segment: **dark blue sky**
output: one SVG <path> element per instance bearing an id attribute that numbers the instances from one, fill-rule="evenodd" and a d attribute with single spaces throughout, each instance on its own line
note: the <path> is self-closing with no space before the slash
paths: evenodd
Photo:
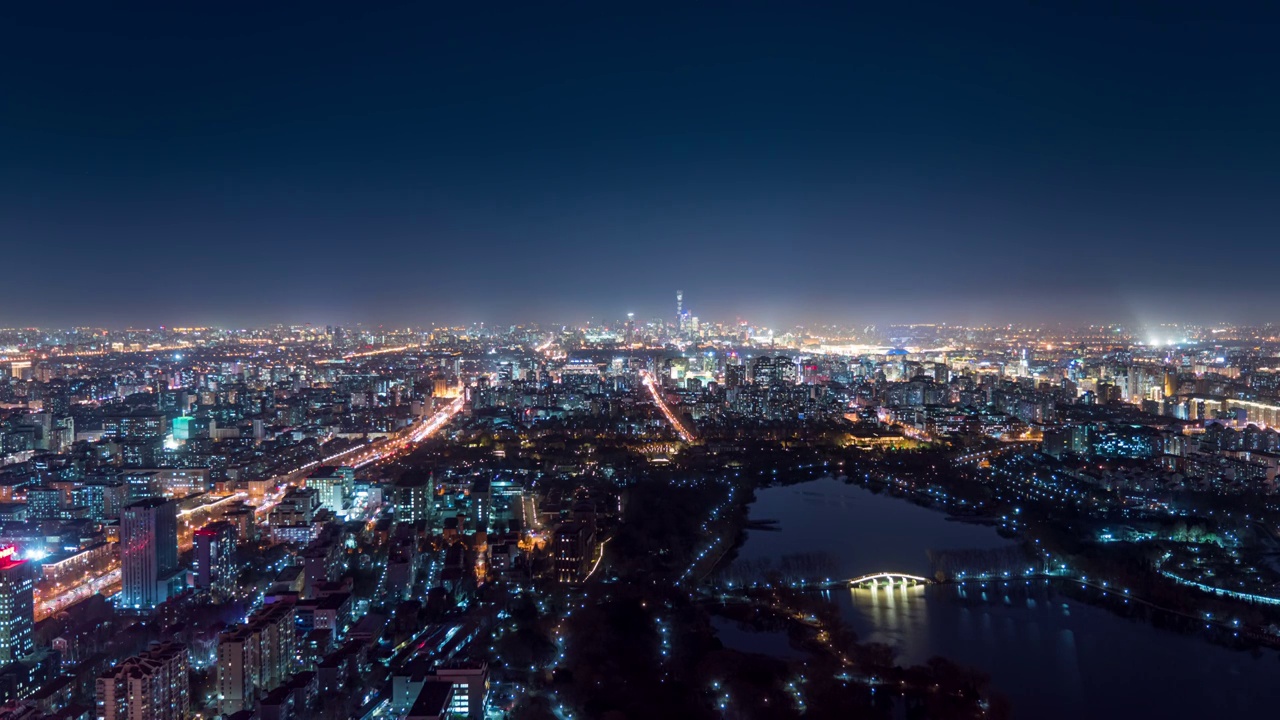
<path id="1" fill-rule="evenodd" d="M 1280 237 L 1280 18 L 1267 4 L 1191 3 L 770 3 L 430 3 L 280 3 L 8 3 L 0 14 L 0 324 L 134 324 L 578 319 L 672 313 L 676 287 L 703 317 L 785 320 L 1278 320 L 1275 248 Z"/>

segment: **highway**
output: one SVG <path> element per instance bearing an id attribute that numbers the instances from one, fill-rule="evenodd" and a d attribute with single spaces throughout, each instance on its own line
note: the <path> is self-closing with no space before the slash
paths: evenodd
<path id="1" fill-rule="evenodd" d="M 401 455 L 437 432 L 465 407 L 465 396 L 460 396 L 427 419 L 402 430 L 389 437 L 351 448 L 316 461 L 312 461 L 289 473 L 275 477 L 274 485 L 277 489 L 255 510 L 255 514 L 265 514 L 276 505 L 291 486 L 317 467 L 339 463 L 356 469 Z"/>
<path id="2" fill-rule="evenodd" d="M 642 381 L 648 389 L 655 403 L 675 430 L 685 442 L 693 442 L 695 437 L 683 424 L 671 410 L 661 395 L 660 389 L 650 373 L 641 370 Z"/>
<path id="3" fill-rule="evenodd" d="M 289 486 L 301 479 L 308 472 L 316 467 L 341 461 L 357 468 L 406 453 L 419 443 L 435 434 L 465 407 L 465 396 L 461 396 L 425 420 L 401 431 L 396 436 L 353 448 L 307 464 L 294 471 L 277 477 L 277 488 L 254 513 L 266 513 L 280 501 Z M 120 569 L 118 558 L 107 571 L 92 577 L 86 576 L 81 583 L 62 589 L 61 584 L 50 587 L 39 581 L 36 584 L 34 617 L 39 621 L 99 592 L 109 597 L 119 591 Z M 247 497 L 244 493 L 237 493 L 197 510 L 202 513 L 214 505 Z M 182 540 L 183 550 L 189 549 L 191 536 L 188 530 Z M 57 593 L 46 599 L 41 599 L 44 593 Z M 181 515 L 184 521 L 191 511 L 184 511 Z"/>
<path id="4" fill-rule="evenodd" d="M 38 586 L 34 596 L 34 620 L 38 622 L 57 613 L 74 604 L 88 598 L 96 593 L 101 593 L 109 598 L 120 590 L 121 573 L 118 559 L 113 568 L 105 573 L 89 578 L 86 574 L 86 579 L 78 584 L 69 585 L 65 591 L 59 592 L 50 598 L 43 600 L 41 590 Z M 62 585 L 55 585 L 51 589 L 56 591 L 61 589 Z"/>
<path id="5" fill-rule="evenodd" d="M 390 457 L 398 456 L 437 432 L 453 418 L 465 405 L 465 395 L 458 398 L 425 420 L 398 431 L 393 435 L 362 446 L 358 446 L 303 466 L 292 475 L 310 470 L 321 465 L 328 465 L 340 461 L 344 464 L 357 469 Z"/>
<path id="6" fill-rule="evenodd" d="M 344 363 L 350 360 L 355 359 L 419 350 L 426 348 L 426 344 L 419 344 L 415 345 L 406 345 L 390 347 L 383 347 L 362 351 L 346 353 L 340 358 L 321 360 L 316 364 L 327 364 Z"/>

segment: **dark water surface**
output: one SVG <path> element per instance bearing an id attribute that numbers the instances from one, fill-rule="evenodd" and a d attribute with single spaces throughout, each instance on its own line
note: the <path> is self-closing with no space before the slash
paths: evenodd
<path id="1" fill-rule="evenodd" d="M 1202 638 L 1163 630 L 1066 598 L 1043 581 L 961 586 L 948 585 L 896 590 L 833 590 L 829 594 L 861 639 L 894 645 L 903 664 L 918 664 L 937 654 L 988 673 L 996 690 L 1011 699 L 1016 718 L 1194 718 L 1237 713 L 1280 718 L 1280 654 L 1270 650 L 1256 655 L 1216 646 Z M 840 578 L 885 571 L 928 575 L 927 550 L 994 548 L 1008 544 L 991 528 L 948 521 L 944 514 L 828 478 L 804 484 L 758 491 L 752 518 L 778 520 L 778 531 L 752 531 L 738 556 L 747 560 L 816 552 L 832 553 Z M 781 652 L 777 636 L 763 635 L 757 640 L 740 631 L 724 638 L 728 645 L 775 653 Z"/>

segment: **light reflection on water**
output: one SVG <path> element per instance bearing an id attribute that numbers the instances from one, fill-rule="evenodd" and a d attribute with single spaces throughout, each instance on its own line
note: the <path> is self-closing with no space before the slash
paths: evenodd
<path id="1" fill-rule="evenodd" d="M 1184 717 L 1237 712 L 1271 717 L 1280 698 L 1280 661 L 1273 650 L 1254 655 L 1215 646 L 1198 637 L 1180 635 L 1116 616 L 1105 610 L 1066 599 L 1043 581 L 1002 583 L 826 591 L 861 640 L 886 643 L 897 650 L 900 663 L 917 664 L 939 655 L 990 674 L 994 687 L 1012 701 L 1016 718 L 1033 718 Z M 752 517 L 778 519 L 778 532 L 753 531 L 739 555 L 751 559 L 824 550 L 836 554 L 844 577 L 883 570 L 928 575 L 927 550 L 997 547 L 1004 542 L 989 528 L 949 522 L 941 513 L 829 479 L 798 486 L 760 491 Z"/>

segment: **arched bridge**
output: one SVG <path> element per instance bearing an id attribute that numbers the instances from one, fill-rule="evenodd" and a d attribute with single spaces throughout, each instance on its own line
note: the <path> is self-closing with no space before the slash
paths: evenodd
<path id="1" fill-rule="evenodd" d="M 859 587 L 868 588 L 879 588 L 908 587 L 928 584 L 932 582 L 927 578 L 903 573 L 887 572 L 869 574 L 839 582 L 838 584 L 845 585 L 851 588 Z"/>

